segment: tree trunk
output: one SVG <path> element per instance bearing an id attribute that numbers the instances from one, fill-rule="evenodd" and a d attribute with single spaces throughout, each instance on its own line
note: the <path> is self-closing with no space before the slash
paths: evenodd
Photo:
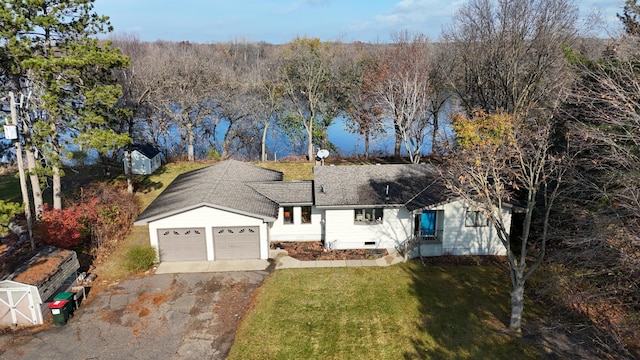
<path id="1" fill-rule="evenodd" d="M 132 163 L 131 152 L 128 148 L 125 152 L 125 159 L 126 173 L 127 187 L 127 191 L 129 194 L 133 194 L 134 192 L 133 176 Z"/>
<path id="2" fill-rule="evenodd" d="M 27 164 L 32 191 L 34 203 L 35 216 L 39 217 L 43 211 L 43 204 L 44 204 L 39 180 L 36 169 L 37 169 L 37 163 L 35 157 L 31 140 L 29 135 L 25 133 L 25 142 L 26 144 L 25 151 L 27 159 Z"/>
<path id="3" fill-rule="evenodd" d="M 364 150 L 365 154 L 365 159 L 367 159 L 369 158 L 370 140 L 370 133 L 367 129 L 367 131 L 365 131 L 365 142 L 364 146 L 365 146 Z"/>
<path id="4" fill-rule="evenodd" d="M 524 305 L 524 282 L 521 277 L 516 275 L 516 279 L 511 294 L 511 314 L 509 327 L 509 331 L 513 333 L 521 333 L 522 316 Z"/>
<path id="5" fill-rule="evenodd" d="M 400 159 L 401 155 L 401 146 L 403 141 L 402 134 L 400 127 L 396 124 L 394 124 L 395 137 L 394 152 L 394 156 L 396 159 Z"/>
<path id="6" fill-rule="evenodd" d="M 57 157 L 57 159 L 52 162 L 52 169 L 53 173 L 52 177 L 53 203 L 53 209 L 62 209 L 61 191 L 60 167 L 58 164 L 61 160 L 58 140 L 58 136 L 57 127 L 54 121 L 51 124 L 52 135 L 51 133 L 51 142 L 53 150 Z"/>
<path id="7" fill-rule="evenodd" d="M 24 169 L 24 165 L 22 153 L 22 147 L 20 138 L 19 137 L 15 143 L 16 157 L 19 169 L 19 178 L 24 210 L 27 226 L 29 240 L 30 242 L 31 250 L 35 250 L 35 243 L 33 237 L 33 225 L 31 207 Z M 10 92 L 10 101 L 12 124 L 18 128 L 18 124 L 15 100 L 13 92 Z"/>
<path id="8" fill-rule="evenodd" d="M 439 122 L 438 115 L 437 111 L 434 111 L 433 116 L 433 124 L 432 143 L 431 154 L 436 154 L 437 144 L 437 135 L 439 128 Z"/>
<path id="9" fill-rule="evenodd" d="M 195 141 L 194 137 L 193 128 L 192 124 L 188 124 L 187 127 L 187 137 L 188 147 L 187 145 L 188 153 L 188 161 L 193 162 L 195 161 L 194 150 L 194 141 Z"/>
<path id="10" fill-rule="evenodd" d="M 261 161 L 264 162 L 266 161 L 266 141 L 268 128 L 269 124 L 268 122 L 269 121 L 265 122 L 262 134 L 261 147 Z"/>
<path id="11" fill-rule="evenodd" d="M 312 127 L 310 126 L 307 131 L 308 141 L 308 160 L 311 161 L 315 161 L 314 151 L 312 131 Z"/>
<path id="12" fill-rule="evenodd" d="M 61 183 L 60 168 L 55 164 L 52 168 L 53 173 L 52 180 L 53 186 L 52 184 L 53 196 L 53 209 L 62 209 L 61 192 Z"/>

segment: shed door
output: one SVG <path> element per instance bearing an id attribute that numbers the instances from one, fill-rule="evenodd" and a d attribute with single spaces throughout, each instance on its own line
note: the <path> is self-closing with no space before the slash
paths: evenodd
<path id="1" fill-rule="evenodd" d="M 204 228 L 174 228 L 172 229 L 158 229 L 158 237 L 161 262 L 192 261 L 207 261 L 206 235 Z"/>
<path id="2" fill-rule="evenodd" d="M 215 227 L 213 231 L 215 258 L 217 260 L 255 259 L 260 259 L 260 236 L 259 227 Z"/>
<path id="3" fill-rule="evenodd" d="M 4 288 L 0 289 L 0 324 L 5 325 L 27 325 L 41 324 L 42 322 L 37 313 L 40 309 L 35 306 L 32 296 L 30 287 L 25 287 L 23 288 Z"/>

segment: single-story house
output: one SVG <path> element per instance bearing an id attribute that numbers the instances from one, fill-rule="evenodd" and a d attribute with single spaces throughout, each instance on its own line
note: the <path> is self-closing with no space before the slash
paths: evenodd
<path id="1" fill-rule="evenodd" d="M 160 261 L 175 261 L 253 259 L 268 259 L 270 242 L 277 241 L 322 241 L 327 249 L 357 249 L 406 248 L 409 243 L 412 255 L 433 256 L 445 254 L 500 255 L 507 253 L 493 228 L 481 212 L 462 200 L 449 197 L 441 178 L 433 166 L 424 164 L 325 166 L 314 166 L 314 181 L 285 182 L 281 172 L 234 160 L 228 160 L 178 176 L 138 218 L 134 225 L 148 225 L 151 245 L 157 249 Z M 510 220 L 510 209 L 503 209 L 505 217 Z"/>
<path id="2" fill-rule="evenodd" d="M 152 173 L 161 166 L 161 153 L 157 148 L 150 144 L 135 144 L 131 146 L 131 151 L 132 173 L 139 175 L 148 175 Z M 129 173 L 128 172 L 127 159 L 125 155 L 123 158 L 123 162 L 125 174 Z"/>

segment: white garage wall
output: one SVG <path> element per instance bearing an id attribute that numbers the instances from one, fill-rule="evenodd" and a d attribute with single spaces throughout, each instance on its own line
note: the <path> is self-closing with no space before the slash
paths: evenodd
<path id="1" fill-rule="evenodd" d="M 360 224 L 355 224 L 354 217 L 354 209 L 325 209 L 326 233 L 325 237 L 327 246 L 334 249 L 384 248 L 393 248 L 410 238 L 412 225 L 412 216 L 410 212 L 404 208 L 400 209 L 394 208 L 385 208 L 383 214 L 383 222 L 380 224 L 366 225 Z M 365 242 L 375 242 L 371 245 L 365 245 Z"/>
<path id="2" fill-rule="evenodd" d="M 210 262 L 215 259 L 213 241 L 212 227 L 223 226 L 257 226 L 260 230 L 260 259 L 267 259 L 269 254 L 269 247 L 267 233 L 267 226 L 261 219 L 204 206 L 148 223 L 151 246 L 158 250 L 158 229 L 194 227 L 204 227 L 206 232 L 207 258 Z"/>
<path id="3" fill-rule="evenodd" d="M 270 229 L 270 241 L 320 241 L 321 237 L 322 227 L 321 223 L 322 219 L 322 212 L 315 207 L 312 207 L 311 224 L 303 224 L 301 220 L 301 206 L 294 206 L 294 224 L 284 224 L 284 211 L 283 206 L 279 208 L 278 218 L 272 225 Z"/>

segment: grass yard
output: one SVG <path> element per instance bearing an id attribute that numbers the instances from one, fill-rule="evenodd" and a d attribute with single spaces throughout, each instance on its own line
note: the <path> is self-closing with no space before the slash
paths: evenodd
<path id="1" fill-rule="evenodd" d="M 504 270 L 496 266 L 423 266 L 416 262 L 383 268 L 323 268 L 278 270 L 269 277 L 258 291 L 253 309 L 247 313 L 236 335 L 229 359 L 485 359 L 540 359 L 546 354 L 534 345 L 504 332 L 509 316 L 508 279 Z M 528 305 L 525 316 L 532 313 L 533 306 Z"/>
<path id="2" fill-rule="evenodd" d="M 279 171 L 284 173 L 284 181 L 285 181 L 313 180 L 313 170 L 314 162 L 300 162 L 257 162 L 252 164 L 270 169 Z"/>
<path id="3" fill-rule="evenodd" d="M 0 176 L 0 200 L 8 202 L 14 202 L 22 204 L 22 196 L 20 186 L 19 178 L 17 172 L 15 173 L 10 173 L 4 174 Z"/>

